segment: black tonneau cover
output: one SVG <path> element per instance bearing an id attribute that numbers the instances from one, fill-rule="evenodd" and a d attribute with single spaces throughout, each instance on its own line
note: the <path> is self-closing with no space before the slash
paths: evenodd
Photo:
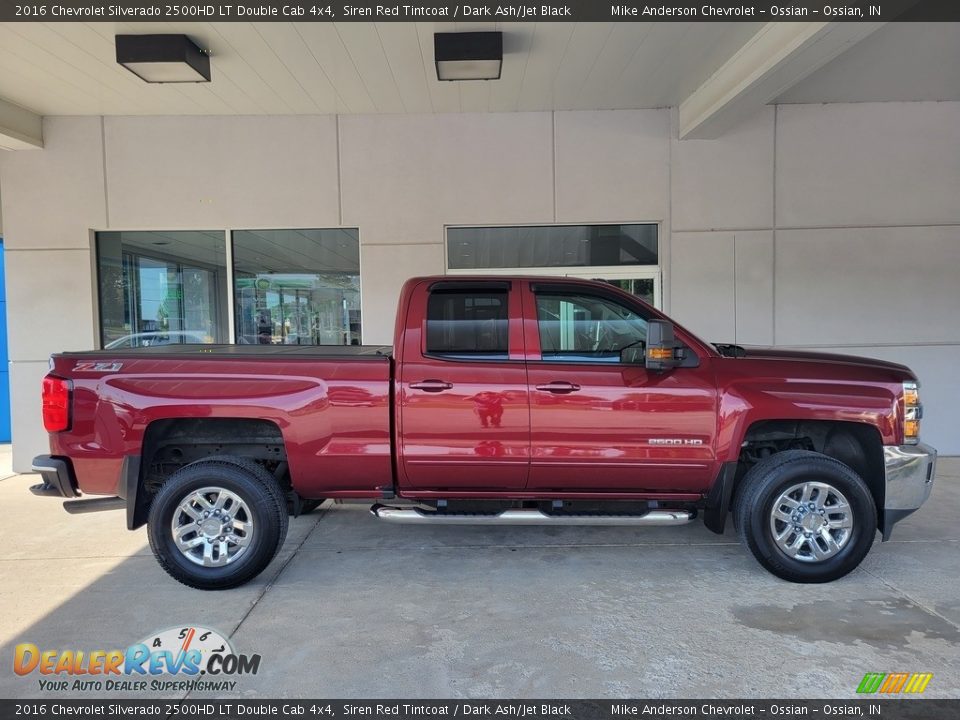
<path id="1" fill-rule="evenodd" d="M 353 360 L 388 360 L 392 354 L 392 346 L 313 346 L 307 345 L 197 344 L 168 344 L 148 347 L 56 353 L 63 356 L 103 359 L 122 357 L 173 357 L 182 358 L 186 356 L 201 358 L 226 357 L 237 358 L 270 358 L 348 361 Z"/>

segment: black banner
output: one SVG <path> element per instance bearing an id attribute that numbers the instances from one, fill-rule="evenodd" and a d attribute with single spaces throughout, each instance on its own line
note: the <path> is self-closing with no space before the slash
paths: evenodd
<path id="1" fill-rule="evenodd" d="M 458 22 L 631 21 L 646 22 L 707 21 L 712 22 L 823 21 L 866 22 L 915 21 L 960 21 L 960 3 L 955 0 L 849 0 L 837 3 L 820 1 L 778 2 L 747 0 L 740 2 L 704 2 L 700 0 L 665 0 L 648 4 L 629 0 L 569 0 L 565 2 L 448 2 L 433 0 L 400 0 L 396 2 L 303 0 L 249 0 L 156 2 L 148 0 L 0 0 L 0 21 L 86 22 L 109 21 L 212 21 L 359 22 L 418 21 Z"/>
<path id="2" fill-rule="evenodd" d="M 898 720 L 953 720 L 960 716 L 960 700 L 892 699 L 877 696 L 867 700 L 764 700 L 644 699 L 620 700 L 325 700 L 304 699 L 282 700 L 203 699 L 126 701 L 122 700 L 0 700 L 0 719 L 49 717 L 91 718 L 145 717 L 220 720 L 239 720 L 268 717 L 287 718 L 366 718 L 372 720 L 410 720 L 430 718 L 490 718 L 506 720 L 618 720 L 626 718 L 777 718 L 784 720 L 807 718 Z"/>

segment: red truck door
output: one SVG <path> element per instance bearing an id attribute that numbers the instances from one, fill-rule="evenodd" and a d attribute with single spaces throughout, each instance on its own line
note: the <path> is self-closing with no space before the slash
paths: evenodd
<path id="1" fill-rule="evenodd" d="M 531 411 L 531 466 L 528 490 L 658 491 L 697 492 L 709 486 L 716 474 L 714 443 L 716 431 L 717 393 L 708 357 L 700 359 L 699 367 L 680 367 L 661 373 L 648 372 L 642 365 L 620 364 L 620 348 L 645 341 L 648 311 L 643 304 L 611 289 L 559 280 L 524 283 L 524 302 Z"/>
<path id="2" fill-rule="evenodd" d="M 519 284 L 508 281 L 463 280 L 428 281 L 411 292 L 403 336 L 403 352 L 398 370 L 398 429 L 401 482 L 407 490 L 523 490 L 528 477 L 530 441 L 529 408 Z"/>

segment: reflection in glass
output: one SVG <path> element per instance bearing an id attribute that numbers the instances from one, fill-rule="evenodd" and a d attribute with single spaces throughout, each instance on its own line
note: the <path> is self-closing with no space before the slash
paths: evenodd
<path id="1" fill-rule="evenodd" d="M 651 306 L 655 306 L 655 296 L 654 279 L 650 278 L 632 278 L 628 279 L 612 279 L 604 281 L 638 297 Z"/>
<path id="2" fill-rule="evenodd" d="M 428 298 L 426 340 L 426 349 L 428 354 L 464 359 L 506 359 L 508 355 L 508 327 L 507 292 L 464 291 L 460 292 L 432 292 Z"/>
<path id="3" fill-rule="evenodd" d="M 449 269 L 617 266 L 658 265 L 658 226 L 654 224 L 604 224 L 600 225 L 571 225 L 450 228 L 446 231 Z"/>
<path id="4" fill-rule="evenodd" d="M 246 230 L 232 232 L 235 296 L 236 342 L 240 344 L 361 345 L 359 238 L 357 229 L 303 229 L 299 230 Z"/>
<path id="5" fill-rule="evenodd" d="M 226 290 L 225 237 L 223 232 L 138 232 L 100 232 L 96 234 L 101 345 L 107 349 L 176 344 L 226 342 Z"/>
<path id="6" fill-rule="evenodd" d="M 589 295 L 562 295 L 537 293 L 536 303 L 542 360 L 577 362 L 620 362 L 620 352 L 625 348 L 643 345 L 646 341 L 647 321 L 625 306 L 607 299 Z"/>

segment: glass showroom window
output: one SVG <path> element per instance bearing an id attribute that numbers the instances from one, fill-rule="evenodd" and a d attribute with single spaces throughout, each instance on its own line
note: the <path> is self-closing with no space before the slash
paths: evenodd
<path id="1" fill-rule="evenodd" d="M 227 304 L 226 245 L 224 232 L 138 232 L 98 232 L 96 236 L 98 271 L 101 346 L 107 349 L 175 344 L 227 342 L 226 313 Z"/>
<path id="2" fill-rule="evenodd" d="M 658 225 L 654 223 L 629 224 L 559 225 L 491 227 L 451 227 L 447 229 L 447 260 L 449 273 L 513 274 L 518 273 L 603 279 L 640 297 L 654 306 L 660 305 L 660 276 L 658 246 Z"/>
<path id="3" fill-rule="evenodd" d="M 245 230 L 232 232 L 233 247 L 236 342 L 240 344 L 361 345 L 359 242 L 357 229 L 304 229 L 299 230 Z"/>

